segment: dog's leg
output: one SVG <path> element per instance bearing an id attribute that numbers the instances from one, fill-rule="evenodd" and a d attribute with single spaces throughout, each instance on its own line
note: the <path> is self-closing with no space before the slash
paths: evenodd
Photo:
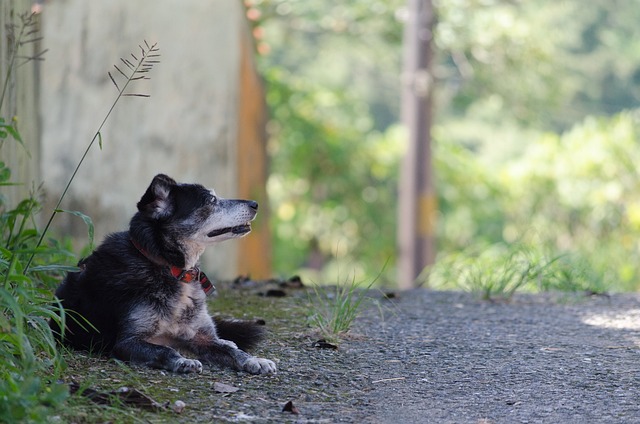
<path id="1" fill-rule="evenodd" d="M 117 341 L 112 353 L 115 358 L 128 362 L 171 371 L 181 373 L 202 373 L 202 363 L 199 361 L 185 358 L 179 354 L 176 350 L 170 347 L 158 345 L 134 338 L 130 338 Z"/>
<path id="2" fill-rule="evenodd" d="M 206 345 L 198 346 L 196 353 L 201 360 L 206 363 L 226 366 L 253 374 L 267 374 L 276 372 L 276 367 L 275 363 L 267 359 L 255 357 L 242 350 L 238 349 L 234 343 L 226 340 L 218 339 Z"/>
<path id="3" fill-rule="evenodd" d="M 254 374 L 264 374 L 275 373 L 277 368 L 273 361 L 262 358 L 255 357 L 240 349 L 231 341 L 220 339 L 206 330 L 207 334 L 199 333 L 197 337 L 190 341 L 187 348 L 195 353 L 201 361 L 210 364 L 224 366 Z"/>

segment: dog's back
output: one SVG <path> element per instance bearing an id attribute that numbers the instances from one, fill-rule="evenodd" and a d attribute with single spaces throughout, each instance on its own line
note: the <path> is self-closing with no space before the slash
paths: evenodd
<path id="1" fill-rule="evenodd" d="M 69 315 L 66 321 L 66 329 L 63 339 L 64 343 L 76 349 L 106 353 L 110 353 L 114 346 L 119 329 L 123 324 L 122 319 L 129 315 L 133 307 L 149 296 L 149 289 L 172 292 L 171 285 L 162 284 L 158 281 L 157 288 L 150 287 L 149 281 L 155 281 L 156 276 L 146 268 L 129 241 L 128 232 L 111 234 L 98 249 L 78 264 L 80 271 L 69 273 L 57 290 L 56 295 Z"/>

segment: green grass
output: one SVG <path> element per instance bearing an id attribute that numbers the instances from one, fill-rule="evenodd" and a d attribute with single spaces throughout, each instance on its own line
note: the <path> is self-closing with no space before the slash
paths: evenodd
<path id="1" fill-rule="evenodd" d="M 437 264 L 425 272 L 430 286 L 439 289 L 457 289 L 475 293 L 484 300 L 509 300 L 518 291 L 536 292 L 547 291 L 564 291 L 575 292 L 582 291 L 596 293 L 605 292 L 608 286 L 606 276 L 598 274 L 589 263 L 577 255 L 565 254 L 553 255 L 536 248 L 519 244 L 498 243 L 494 245 L 484 246 L 475 246 L 464 251 L 439 258 Z"/>
<path id="2" fill-rule="evenodd" d="M 68 394 L 65 386 L 57 383 L 65 364 L 59 354 L 54 337 L 48 325 L 49 318 L 61 322 L 58 305 L 52 299 L 51 283 L 69 267 L 51 265 L 62 258 L 69 259 L 70 254 L 60 244 L 51 243 L 36 249 L 35 244 L 38 233 L 33 223 L 33 216 L 39 206 L 36 200 L 32 197 L 23 201 L 14 209 L 10 209 L 0 200 L 0 232 L 3 242 L 0 252 L 0 422 L 42 421 L 47 415 L 47 409 L 64 401 Z M 33 267 L 25 269 L 25 259 L 31 256 L 35 258 Z M 0 172 L 3 177 L 0 184 L 7 183 L 11 172 Z M 6 166 L 0 162 L 0 168 L 7 170 Z"/>
<path id="3" fill-rule="evenodd" d="M 367 299 L 367 295 L 377 281 L 379 276 L 369 282 L 357 281 L 355 276 L 333 286 L 324 286 L 314 285 L 312 295 L 309 296 L 309 307 L 311 312 L 309 318 L 310 324 L 317 329 L 327 341 L 336 342 L 350 330 L 353 323 L 360 313 L 363 302 Z"/>

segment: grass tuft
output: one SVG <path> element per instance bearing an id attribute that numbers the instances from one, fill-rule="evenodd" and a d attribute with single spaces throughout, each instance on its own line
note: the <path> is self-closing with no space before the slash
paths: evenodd
<path id="1" fill-rule="evenodd" d="M 350 330 L 353 323 L 360 313 L 362 305 L 370 291 L 379 278 L 383 270 L 375 278 L 368 282 L 357 281 L 355 274 L 343 283 L 338 282 L 335 286 L 320 286 L 315 284 L 313 288 L 313 294 L 309 299 L 311 314 L 309 318 L 311 325 L 317 328 L 326 340 L 336 342 Z"/>
<path id="2" fill-rule="evenodd" d="M 601 294 L 606 286 L 605 276 L 595 275 L 592 267 L 577 256 L 568 254 L 550 255 L 536 248 L 518 244 L 497 243 L 493 245 L 473 247 L 458 253 L 439 258 L 436 264 L 424 273 L 430 286 L 439 289 L 460 289 L 474 293 L 485 300 L 510 300 L 517 291 L 539 292 L 544 291 L 583 291 Z"/>

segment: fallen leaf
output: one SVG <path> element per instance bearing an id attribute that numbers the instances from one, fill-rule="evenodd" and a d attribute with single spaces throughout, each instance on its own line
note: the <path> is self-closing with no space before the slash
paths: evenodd
<path id="1" fill-rule="evenodd" d="M 301 279 L 298 275 L 295 275 L 291 277 L 288 280 L 280 282 L 280 287 L 285 288 L 292 288 L 297 289 L 305 287 Z"/>
<path id="2" fill-rule="evenodd" d="M 292 401 L 288 401 L 284 406 L 282 410 L 282 412 L 289 412 L 296 415 L 300 414 L 300 412 L 298 408 L 294 405 L 293 405 Z"/>
<path id="3" fill-rule="evenodd" d="M 261 293 L 262 296 L 267 297 L 284 297 L 286 296 L 286 292 L 282 290 L 276 289 L 270 289 L 265 292 L 266 293 Z"/>
<path id="4" fill-rule="evenodd" d="M 100 392 L 94 389 L 86 388 L 80 391 L 81 387 L 78 383 L 73 382 L 68 385 L 72 394 L 79 392 L 79 394 L 86 397 L 95 403 L 109 405 L 119 402 L 128 405 L 150 410 L 158 410 L 165 409 L 166 405 L 160 404 L 145 394 L 136 389 L 126 387 L 122 387 L 114 391 L 104 392 Z"/>
<path id="5" fill-rule="evenodd" d="M 330 349 L 337 350 L 338 346 L 327 342 L 326 340 L 322 339 L 317 341 L 312 344 L 312 347 L 322 349 Z"/>

